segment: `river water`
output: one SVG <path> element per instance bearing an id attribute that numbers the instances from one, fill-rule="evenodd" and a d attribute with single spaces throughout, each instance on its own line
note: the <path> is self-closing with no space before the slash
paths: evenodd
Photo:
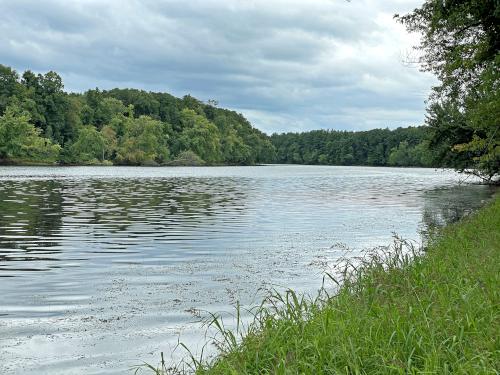
<path id="1" fill-rule="evenodd" d="M 285 166 L 189 168 L 82 167 L 0 167 L 0 374 L 122 374 L 141 361 L 157 362 L 160 350 L 169 357 L 179 339 L 198 350 L 205 340 L 199 318 L 214 313 L 232 311 L 237 300 L 247 307 L 258 304 L 266 290 L 290 288 L 310 294 L 320 288 L 323 272 L 350 247 L 354 255 L 361 250 L 390 243 L 393 233 L 418 242 L 428 226 L 454 221 L 482 204 L 493 194 L 488 187 L 461 183 L 459 174 L 449 171 L 425 169 L 307 166 Z"/>

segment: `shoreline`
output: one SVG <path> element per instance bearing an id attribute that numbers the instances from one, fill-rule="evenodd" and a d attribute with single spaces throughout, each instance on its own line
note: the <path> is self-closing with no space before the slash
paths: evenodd
<path id="1" fill-rule="evenodd" d="M 196 374 L 210 375 L 219 374 L 300 373 L 306 374 L 357 373 L 369 374 L 434 373 L 495 374 L 500 362 L 498 358 L 498 328 L 500 313 L 498 308 L 500 275 L 500 197 L 498 193 L 484 207 L 459 221 L 440 229 L 424 250 L 415 256 L 408 256 L 401 248 L 392 255 L 371 257 L 363 266 L 348 272 L 346 280 L 335 295 L 324 300 L 306 301 L 291 291 L 272 297 L 270 307 L 263 307 L 257 312 L 254 323 L 243 333 L 227 331 L 216 319 L 212 324 L 219 329 L 219 354 L 208 360 L 191 359 Z M 180 368 L 168 369 L 160 364 L 158 368 L 151 366 L 145 368 L 159 375 L 170 371 L 181 374 L 190 372 Z"/>
<path id="2" fill-rule="evenodd" d="M 275 165 L 278 166 L 301 166 L 324 167 L 365 167 L 380 168 L 403 169 L 416 169 L 453 170 L 453 168 L 447 167 L 412 166 L 401 166 L 379 165 L 355 165 L 333 164 L 306 164 L 274 163 L 260 163 L 244 165 L 246 164 L 216 164 L 192 165 L 170 164 L 148 165 L 118 164 L 72 164 L 25 162 L 10 161 L 0 160 L 0 167 L 29 167 L 81 167 L 142 167 L 151 168 L 174 167 L 253 167 L 258 166 L 262 167 Z"/>

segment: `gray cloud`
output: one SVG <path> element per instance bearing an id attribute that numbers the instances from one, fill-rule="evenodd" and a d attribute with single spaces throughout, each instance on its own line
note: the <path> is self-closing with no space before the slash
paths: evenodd
<path id="1" fill-rule="evenodd" d="M 166 0 L 72 0 L 47 0 L 43 2 L 32 0 L 0 0 L 0 62 L 22 71 L 26 69 L 43 72 L 53 69 L 61 74 L 68 90 L 81 91 L 91 88 L 134 87 L 158 91 L 167 91 L 179 96 L 189 93 L 203 100 L 213 98 L 219 100 L 221 106 L 232 108 L 243 113 L 259 128 L 267 132 L 295 131 L 321 128 L 360 129 L 413 125 L 422 123 L 424 116 L 424 100 L 435 79 L 402 64 L 402 56 L 417 41 L 392 20 L 393 13 L 404 13 L 417 6 L 421 0 L 355 0 L 348 2 L 341 0 L 194 0 L 190 1 Z"/>

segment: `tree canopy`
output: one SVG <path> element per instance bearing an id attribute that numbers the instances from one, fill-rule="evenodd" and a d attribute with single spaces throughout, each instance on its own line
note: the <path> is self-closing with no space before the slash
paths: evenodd
<path id="1" fill-rule="evenodd" d="M 36 74 L 28 70 L 21 75 L 9 67 L 0 65 L 0 113 L 3 129 L 0 135 L 0 158 L 4 161 L 56 161 L 69 164 L 119 164 L 142 165 L 177 164 L 176 159 L 180 158 L 180 164 L 191 161 L 197 164 L 229 164 L 246 165 L 273 161 L 275 151 L 268 136 L 252 126 L 241 114 L 217 107 L 217 101 L 204 103 L 189 95 L 179 99 L 167 93 L 158 93 L 132 89 L 115 89 L 107 91 L 96 89 L 89 90 L 82 94 L 66 93 L 61 77 L 56 73 Z M 52 150 L 49 156 L 40 154 L 43 141 L 47 146 L 45 150 Z M 30 141 L 34 145 L 29 153 L 27 146 Z M 18 138 L 11 138 L 14 132 Z"/>
<path id="2" fill-rule="evenodd" d="M 430 106 L 426 126 L 353 132 L 325 130 L 267 135 L 254 127 L 239 113 L 218 107 L 218 102 L 211 100 L 205 103 L 189 95 L 177 98 L 167 93 L 149 92 L 135 89 L 89 90 L 81 94 L 65 92 L 61 77 L 56 73 L 36 74 L 28 70 L 21 75 L 11 68 L 0 65 L 0 161 L 5 162 L 56 162 L 64 164 L 183 165 L 250 165 L 258 163 L 286 163 L 340 165 L 405 166 L 451 166 L 464 170 L 470 168 L 491 179 L 498 174 L 498 130 L 499 107 L 498 72 L 493 69 L 496 65 L 483 56 L 491 56 L 491 41 L 482 53 L 476 52 L 483 60 L 476 85 L 469 86 L 463 96 L 463 87 L 453 89 L 454 81 L 450 80 L 450 88 L 437 88 Z M 420 30 L 422 22 L 433 13 L 426 12 L 402 17 L 402 21 Z M 440 56 L 451 54 L 445 48 Z M 429 68 L 436 62 L 428 61 Z"/>
<path id="3" fill-rule="evenodd" d="M 460 170 L 475 174 L 490 182 L 498 181 L 500 170 L 500 3 L 496 0 L 426 0 L 423 5 L 407 15 L 395 17 L 411 32 L 419 32 L 422 36 L 421 43 L 417 48 L 423 53 L 420 62 L 423 70 L 433 72 L 440 79 L 440 84 L 434 88 L 429 104 L 427 123 L 431 129 L 432 133 L 430 146 L 437 150 L 440 158 Z"/>
<path id="4" fill-rule="evenodd" d="M 0 116 L 0 159 L 17 161 L 28 160 L 35 160 L 41 162 L 49 162 L 57 160 L 61 148 L 58 144 L 53 144 L 51 140 L 40 136 L 41 131 L 31 124 L 29 114 L 15 106 L 7 107 L 3 116 Z"/>
<path id="5" fill-rule="evenodd" d="M 281 163 L 302 164 L 347 165 L 394 166 L 419 166 L 423 167 L 440 166 L 434 159 L 433 155 L 428 146 L 428 127 L 409 127 L 407 128 L 398 128 L 394 130 L 384 129 L 376 129 L 368 131 L 352 132 L 342 131 L 322 130 L 300 133 L 273 134 L 271 138 L 277 153 L 276 160 Z"/>

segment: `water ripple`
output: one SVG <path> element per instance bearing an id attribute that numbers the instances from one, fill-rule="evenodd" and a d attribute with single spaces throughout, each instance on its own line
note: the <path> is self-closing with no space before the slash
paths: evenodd
<path id="1" fill-rule="evenodd" d="M 237 300 L 246 305 L 259 302 L 263 290 L 271 286 L 290 287 L 307 292 L 316 291 L 321 281 L 321 272 L 343 253 L 333 245 L 341 243 L 355 250 L 387 244 L 394 231 L 408 238 L 416 238 L 429 225 L 438 225 L 455 220 L 488 199 L 492 192 L 486 186 L 458 185 L 458 176 L 452 172 L 421 169 L 283 166 L 211 168 L 0 167 L 0 355 L 0 373 L 120 373 L 128 366 L 176 343 L 178 333 L 183 332 L 183 340 L 202 338 L 197 320 L 201 311 L 229 311 Z"/>

